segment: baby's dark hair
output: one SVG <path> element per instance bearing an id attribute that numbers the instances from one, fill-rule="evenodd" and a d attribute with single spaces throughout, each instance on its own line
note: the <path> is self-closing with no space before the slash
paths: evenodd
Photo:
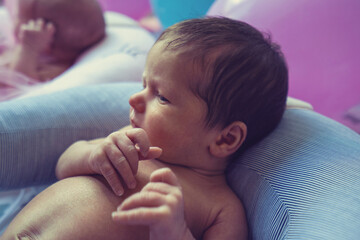
<path id="1" fill-rule="evenodd" d="M 194 79 L 190 79 L 190 87 L 194 93 L 206 102 L 207 106 L 206 126 L 211 128 L 216 126 L 225 127 L 235 121 L 243 121 L 247 127 L 247 137 L 240 150 L 247 148 L 260 140 L 272 131 L 280 121 L 285 110 L 288 87 L 288 71 L 286 62 L 279 46 L 273 43 L 268 35 L 263 34 L 247 23 L 222 17 L 206 17 L 208 18 L 187 20 L 176 24 L 164 31 L 159 37 L 157 41 L 163 41 L 167 43 L 166 50 L 176 51 L 180 56 L 188 58 L 193 65 L 194 71 L 193 75 Z"/>

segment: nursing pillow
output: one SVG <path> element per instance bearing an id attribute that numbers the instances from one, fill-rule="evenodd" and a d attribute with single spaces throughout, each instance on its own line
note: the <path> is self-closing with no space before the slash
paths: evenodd
<path id="1" fill-rule="evenodd" d="M 286 110 L 283 118 L 278 127 L 267 137 L 243 153 L 229 168 L 227 174 L 229 184 L 244 204 L 249 226 L 250 236 L 255 239 L 356 239 L 360 234 L 360 225 L 358 219 L 360 210 L 360 135 L 342 125 L 311 110 L 299 107 Z M 52 183 L 55 179 L 55 168 L 57 160 L 64 150 L 75 141 L 103 137 L 128 124 L 129 105 L 128 100 L 132 94 L 142 89 L 141 83 L 110 83 L 82 86 L 47 94 L 0 103 L 0 190 Z"/>

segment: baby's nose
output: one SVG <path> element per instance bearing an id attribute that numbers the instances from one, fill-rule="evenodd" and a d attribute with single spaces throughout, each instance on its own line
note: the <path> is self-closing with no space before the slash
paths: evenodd
<path id="1" fill-rule="evenodd" d="M 129 101 L 130 106 L 137 112 L 142 113 L 145 111 L 145 104 L 144 97 L 142 93 L 143 92 L 141 92 L 133 94 L 130 98 Z"/>

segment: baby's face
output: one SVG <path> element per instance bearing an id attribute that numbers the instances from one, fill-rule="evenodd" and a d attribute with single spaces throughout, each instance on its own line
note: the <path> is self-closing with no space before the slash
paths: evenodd
<path id="1" fill-rule="evenodd" d="M 164 51 L 164 44 L 161 40 L 153 47 L 149 53 L 143 77 L 143 81 L 144 89 L 140 92 L 133 95 L 129 101 L 131 106 L 130 115 L 130 121 L 133 127 L 138 127 L 142 128 L 146 131 L 153 146 L 157 146 L 163 148 L 163 153 L 160 160 L 176 164 L 183 164 L 189 166 L 196 164 L 192 160 L 202 151 L 207 151 L 209 135 L 214 133 L 205 127 L 205 118 L 207 111 L 206 103 L 192 92 L 189 87 L 189 81 L 188 77 L 191 72 L 190 64 L 171 51 Z"/>

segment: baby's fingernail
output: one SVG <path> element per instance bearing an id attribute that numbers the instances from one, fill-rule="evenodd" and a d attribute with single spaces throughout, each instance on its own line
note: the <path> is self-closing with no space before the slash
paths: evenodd
<path id="1" fill-rule="evenodd" d="M 140 153 L 142 157 L 146 157 L 146 156 L 148 152 L 148 150 L 140 149 L 139 145 L 137 144 L 135 144 L 135 146 L 136 150 Z"/>
<path id="2" fill-rule="evenodd" d="M 121 190 L 119 189 L 115 191 L 115 192 L 117 196 L 121 196 L 125 193 Z"/>
<path id="3" fill-rule="evenodd" d="M 118 213 L 116 212 L 112 212 L 112 218 L 117 217 Z"/>

